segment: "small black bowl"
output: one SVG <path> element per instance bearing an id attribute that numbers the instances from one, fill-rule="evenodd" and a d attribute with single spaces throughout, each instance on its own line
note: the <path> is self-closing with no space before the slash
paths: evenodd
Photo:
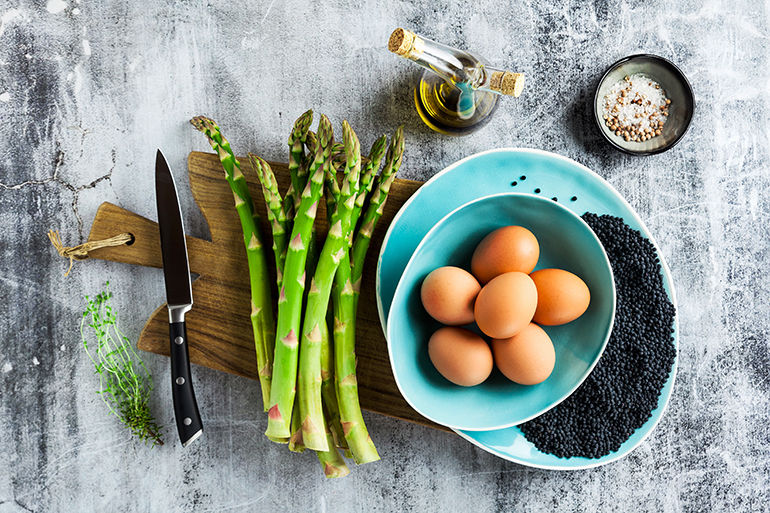
<path id="1" fill-rule="evenodd" d="M 664 152 L 677 144 L 688 130 L 693 117 L 695 106 L 693 89 L 685 76 L 676 65 L 664 58 L 648 54 L 640 54 L 623 58 L 612 65 L 602 77 L 596 89 L 594 100 L 594 117 L 600 131 L 606 140 L 614 147 L 629 154 L 643 156 Z M 626 76 L 630 76 L 640 74 L 659 84 L 671 101 L 668 110 L 669 114 L 663 126 L 661 134 L 642 142 L 627 141 L 610 130 L 603 118 L 604 99 L 614 85 L 623 81 Z"/>

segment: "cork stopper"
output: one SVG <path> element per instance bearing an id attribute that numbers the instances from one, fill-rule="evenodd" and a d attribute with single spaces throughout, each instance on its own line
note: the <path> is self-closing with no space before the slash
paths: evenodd
<path id="1" fill-rule="evenodd" d="M 521 94 L 524 84 L 524 75 L 521 73 L 504 72 L 496 71 L 492 73 L 490 81 L 490 89 L 500 92 L 502 94 L 517 97 Z"/>
<path id="2" fill-rule="evenodd" d="M 423 52 L 424 46 L 424 41 L 412 32 L 402 28 L 398 28 L 392 32 L 389 39 L 388 46 L 388 50 L 402 57 L 414 59 L 419 57 Z"/>

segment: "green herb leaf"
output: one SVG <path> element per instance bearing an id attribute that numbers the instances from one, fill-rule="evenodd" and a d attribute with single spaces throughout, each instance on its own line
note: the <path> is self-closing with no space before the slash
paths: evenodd
<path id="1" fill-rule="evenodd" d="M 129 340 L 120 330 L 118 326 L 117 316 L 111 305 L 112 294 L 109 290 L 109 282 L 105 282 L 105 291 L 99 294 L 93 300 L 86 296 L 87 307 L 83 314 L 80 330 L 82 342 L 85 350 L 95 367 L 95 373 L 100 376 L 100 388 L 97 392 L 108 407 L 111 414 L 118 416 L 131 433 L 152 447 L 163 444 L 161 429 L 150 412 L 148 403 L 153 387 L 152 377 L 135 351 Z M 96 339 L 95 344 L 86 337 L 87 327 L 92 329 Z"/>

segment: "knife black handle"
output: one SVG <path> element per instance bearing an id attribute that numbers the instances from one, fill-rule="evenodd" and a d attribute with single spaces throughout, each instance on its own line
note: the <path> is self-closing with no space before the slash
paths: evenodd
<path id="1" fill-rule="evenodd" d="M 178 432 L 183 446 L 187 445 L 200 435 L 203 429 L 192 383 L 185 321 L 170 323 L 170 348 L 173 404 Z"/>

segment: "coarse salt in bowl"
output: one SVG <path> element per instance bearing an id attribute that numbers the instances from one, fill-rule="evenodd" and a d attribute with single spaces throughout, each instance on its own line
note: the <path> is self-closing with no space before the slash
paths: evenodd
<path id="1" fill-rule="evenodd" d="M 414 409 L 429 420 L 448 427 L 470 431 L 499 429 L 520 424 L 543 413 L 568 397 L 586 378 L 600 357 L 611 333 L 615 309 L 615 287 L 611 268 L 603 247 L 594 233 L 578 215 L 555 201 L 531 194 L 501 193 L 472 201 L 451 212 L 437 223 L 425 236 L 413 254 L 398 283 L 387 319 L 387 341 L 392 370 L 401 394 Z M 538 385 L 520 385 L 506 379 L 496 367 L 489 378 L 478 386 L 464 387 L 453 384 L 439 374 L 430 360 L 427 349 L 429 337 L 442 326 L 427 314 L 420 300 L 420 287 L 425 277 L 436 268 L 451 265 L 469 269 L 473 251 L 481 240 L 493 230 L 508 225 L 518 225 L 527 228 L 538 238 L 541 254 L 536 268 L 561 268 L 577 275 L 590 287 L 591 301 L 588 310 L 576 320 L 561 326 L 544 326 L 556 350 L 556 364 L 550 377 Z M 469 328 L 480 333 L 472 324 Z"/>
<path id="2" fill-rule="evenodd" d="M 652 155 L 668 150 L 678 143 L 687 131 L 691 123 L 695 106 L 693 90 L 687 79 L 677 66 L 662 57 L 646 54 L 628 56 L 614 63 L 602 77 L 596 90 L 594 101 L 594 117 L 601 133 L 610 144 L 624 152 L 634 155 Z"/>

